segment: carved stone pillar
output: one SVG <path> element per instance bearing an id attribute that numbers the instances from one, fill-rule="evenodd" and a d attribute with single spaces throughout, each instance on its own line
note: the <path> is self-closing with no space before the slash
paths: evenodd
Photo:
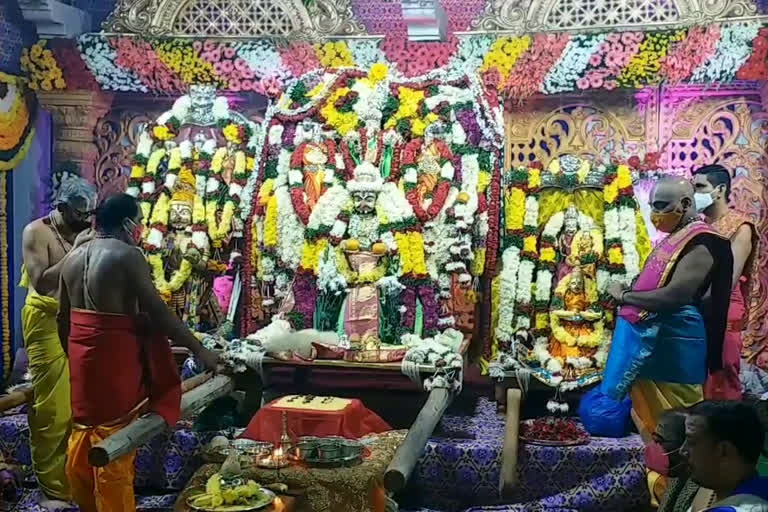
<path id="1" fill-rule="evenodd" d="M 83 178 L 95 183 L 95 167 L 99 154 L 98 149 L 94 142 L 94 129 L 97 123 L 109 110 L 112 104 L 112 95 L 108 93 L 85 91 L 80 92 L 38 92 L 38 98 L 43 108 L 51 112 L 53 119 L 53 129 L 54 165 L 69 161 L 79 164 Z"/>

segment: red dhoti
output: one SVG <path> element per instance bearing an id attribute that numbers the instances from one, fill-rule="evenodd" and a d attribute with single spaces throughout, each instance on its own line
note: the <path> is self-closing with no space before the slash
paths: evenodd
<path id="1" fill-rule="evenodd" d="M 732 291 L 729 305 L 727 329 L 725 334 L 723 348 L 723 369 L 709 373 L 704 389 L 704 399 L 709 400 L 734 400 L 738 401 L 742 399 L 742 388 L 740 378 L 740 368 L 742 344 L 742 333 L 745 327 L 746 307 L 741 286 L 736 286 Z M 742 276 L 741 280 L 746 280 Z"/>
<path id="2" fill-rule="evenodd" d="M 90 448 L 132 421 L 144 407 L 161 415 L 170 426 L 174 425 L 179 419 L 181 392 L 179 375 L 167 340 L 164 336 L 148 335 L 146 322 L 140 317 L 72 309 L 70 335 L 68 340 L 73 420 L 74 424 L 68 447 L 67 476 L 70 482 L 73 497 L 83 512 L 132 512 L 136 510 L 133 486 L 135 452 L 124 456 L 101 468 L 91 467 L 87 460 Z"/>

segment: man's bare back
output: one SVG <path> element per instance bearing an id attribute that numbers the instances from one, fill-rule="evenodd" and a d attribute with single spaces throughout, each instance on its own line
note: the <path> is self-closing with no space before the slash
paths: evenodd
<path id="1" fill-rule="evenodd" d="M 74 243 L 74 234 L 58 229 L 50 217 L 47 216 L 36 220 L 27 225 L 23 232 L 22 244 L 23 258 L 32 288 L 41 295 L 57 298 L 58 284 L 58 273 L 55 268 L 64 258 L 71 249 Z M 54 268 L 53 272 L 48 270 Z"/>
<path id="2" fill-rule="evenodd" d="M 71 308 L 94 310 L 101 312 L 132 315 L 139 312 L 139 299 L 136 281 L 130 276 L 143 271 L 149 276 L 149 268 L 140 252 L 135 248 L 121 241 L 110 238 L 97 238 L 72 251 L 62 269 L 62 279 L 68 295 L 67 300 Z M 84 283 L 86 279 L 92 303 L 87 300 Z M 86 262 L 88 267 L 87 273 L 85 272 Z"/>

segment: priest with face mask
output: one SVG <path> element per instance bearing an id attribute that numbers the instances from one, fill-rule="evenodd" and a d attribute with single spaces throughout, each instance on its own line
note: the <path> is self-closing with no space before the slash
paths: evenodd
<path id="1" fill-rule="evenodd" d="M 708 374 L 722 369 L 722 350 L 733 262 L 729 241 L 705 223 L 698 220 L 691 183 L 682 178 L 670 177 L 659 180 L 651 194 L 651 219 L 657 230 L 669 234 L 652 252 L 630 290 L 618 282 L 609 283 L 608 292 L 620 307 L 601 386 L 584 397 L 580 411 L 585 424 L 593 433 L 613 417 L 617 422 L 621 420 L 618 405 L 611 410 L 612 404 L 626 403 L 627 394 L 631 397 L 634 420 L 641 432 L 647 435 L 655 430 L 659 418 L 665 410 L 692 406 L 703 399 L 703 386 Z"/>
<path id="2" fill-rule="evenodd" d="M 710 374 L 704 388 L 705 398 L 709 400 L 740 400 L 742 396 L 742 388 L 739 376 L 742 351 L 742 333 L 745 328 L 748 315 L 749 296 L 755 271 L 755 263 L 759 239 L 754 223 L 744 215 L 729 206 L 731 190 L 731 175 L 723 166 L 715 164 L 703 167 L 694 172 L 693 180 L 695 205 L 698 212 L 704 215 L 707 222 L 723 236 L 730 240 L 733 257 L 732 287 L 723 350 L 723 369 Z M 757 352 L 747 355 L 757 357 Z"/>

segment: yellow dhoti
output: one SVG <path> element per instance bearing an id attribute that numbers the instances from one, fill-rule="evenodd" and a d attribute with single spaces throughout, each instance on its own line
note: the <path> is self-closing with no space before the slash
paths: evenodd
<path id="1" fill-rule="evenodd" d="M 638 426 L 644 428 L 649 434 L 654 432 L 659 418 L 665 411 L 690 407 L 703 400 L 703 385 L 679 384 L 639 379 L 633 383 L 630 393 L 633 409 L 636 416 L 642 424 Z"/>
<path id="2" fill-rule="evenodd" d="M 77 426 L 73 428 L 69 441 L 66 471 L 71 487 L 72 496 L 82 512 L 131 512 L 136 511 L 134 489 L 134 466 L 136 450 L 111 462 L 106 466 L 99 468 L 91 466 L 88 460 L 88 453 L 91 447 L 102 441 L 129 423 L 132 418 L 114 425 L 89 428 Z"/>
<path id="3" fill-rule="evenodd" d="M 58 303 L 56 299 L 39 295 L 30 287 L 21 315 L 24 344 L 27 352 L 34 393 L 33 403 L 29 410 L 30 445 L 33 468 L 42 491 L 51 499 L 69 500 L 69 488 L 65 474 L 65 461 L 67 441 L 71 423 L 70 376 L 68 361 L 59 340 L 56 318 Z"/>

